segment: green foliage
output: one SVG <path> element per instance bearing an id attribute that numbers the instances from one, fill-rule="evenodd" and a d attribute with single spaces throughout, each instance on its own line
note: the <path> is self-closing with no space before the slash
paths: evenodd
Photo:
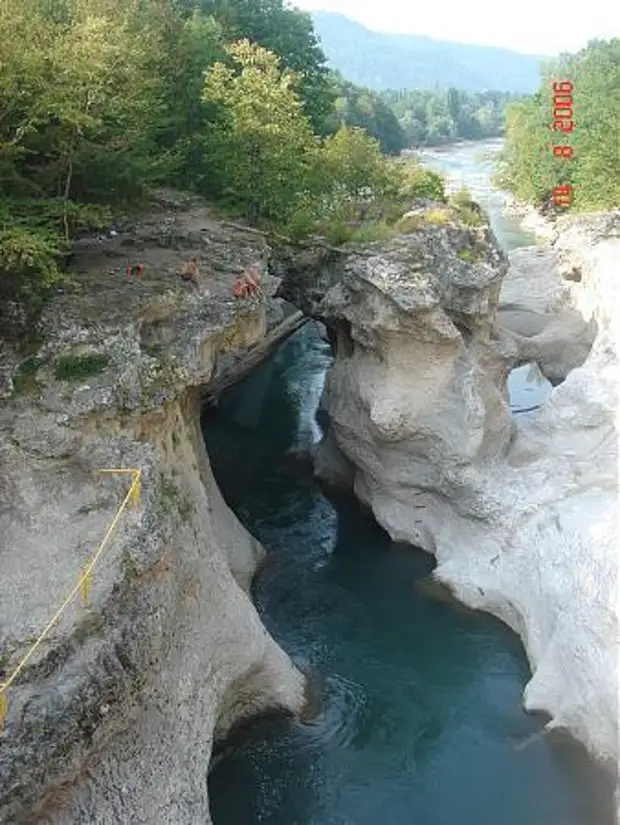
<path id="1" fill-rule="evenodd" d="M 609 41 L 593 41 L 576 55 L 564 55 L 546 66 L 539 91 L 530 99 L 510 107 L 507 114 L 507 131 L 498 182 L 515 193 L 520 198 L 544 209 L 550 209 L 554 186 L 569 184 L 573 187 L 572 211 L 581 211 L 620 207 L 620 176 L 618 172 L 620 149 L 620 39 L 615 38 Z M 553 131 L 553 83 L 568 80 L 573 84 L 574 128 L 570 132 Z M 572 146 L 573 159 L 569 160 L 553 157 L 552 145 Z"/>
<path id="2" fill-rule="evenodd" d="M 60 0 L 54 8 L 42 0 L 5 0 L 0 11 L 0 38 L 3 45 L 3 68 L 0 84 L 0 108 L 4 115 L 0 123 L 0 185 L 6 195 L 26 194 L 67 198 L 93 196 L 102 199 L 111 188 L 129 193 L 141 187 L 150 137 L 149 127 L 158 109 L 153 80 L 148 71 L 149 37 L 136 37 L 138 22 L 137 3 Z"/>
<path id="3" fill-rule="evenodd" d="M 334 246 L 339 246 L 350 241 L 353 235 L 354 229 L 341 218 L 337 218 L 329 223 L 325 229 L 324 234 L 328 242 Z"/>
<path id="4" fill-rule="evenodd" d="M 446 202 L 445 185 L 443 177 L 438 173 L 424 167 L 411 159 L 394 165 L 395 175 L 396 198 L 400 201 L 423 199 L 427 199 Z"/>
<path id="5" fill-rule="evenodd" d="M 47 293 L 63 280 L 72 238 L 77 232 L 107 229 L 114 209 L 140 201 L 151 185 L 163 182 L 186 186 L 219 201 L 221 207 L 256 223 L 288 231 L 296 238 L 348 220 L 361 199 L 382 206 L 362 233 L 380 233 L 402 213 L 401 202 L 418 197 L 443 198 L 441 179 L 434 173 L 387 162 L 386 154 L 398 152 L 404 144 L 402 130 L 388 104 L 370 91 L 356 88 L 328 70 L 309 16 L 276 0 L 2 0 L 0 14 L 0 298 L 40 306 Z"/>
<path id="6" fill-rule="evenodd" d="M 98 230 L 109 222 L 109 210 L 105 207 L 88 204 L 80 204 L 62 199 L 7 198 L 0 200 L 0 295 L 9 298 L 27 300 L 32 304 L 52 287 L 66 279 L 62 266 L 62 260 L 68 251 L 70 235 L 79 230 Z"/>
<path id="7" fill-rule="evenodd" d="M 13 377 L 14 388 L 17 393 L 28 393 L 37 391 L 39 387 L 39 383 L 36 377 L 38 371 L 43 364 L 43 360 L 34 356 L 30 356 L 20 363 Z"/>
<path id="8" fill-rule="evenodd" d="M 105 355 L 94 353 L 96 354 L 73 355 L 62 356 L 57 359 L 54 366 L 54 374 L 57 379 L 68 381 L 78 381 L 99 374 L 105 370 L 109 363 L 109 357 Z"/>
<path id="9" fill-rule="evenodd" d="M 351 240 L 355 242 L 364 243 L 386 240 L 394 236 L 395 234 L 394 228 L 384 221 L 379 221 L 363 225 L 352 233 Z"/>
<path id="10" fill-rule="evenodd" d="M 405 145 L 410 147 L 440 145 L 456 139 L 475 140 L 503 135 L 504 129 L 504 118 L 507 105 L 521 97 L 513 93 L 492 91 L 468 92 L 451 87 L 446 90 L 429 91 L 417 89 L 404 89 L 381 92 L 381 98 L 393 111 L 403 134 Z"/>
<path id="11" fill-rule="evenodd" d="M 62 254 L 61 240 L 51 234 L 18 226 L 11 226 L 0 230 L 0 295 L 6 298 L 32 299 L 62 280 L 62 273 L 58 264 L 59 258 Z"/>
<path id="12" fill-rule="evenodd" d="M 342 126 L 336 133 L 325 140 L 322 151 L 322 172 L 335 183 L 331 194 L 334 199 L 348 200 L 368 196 L 380 196 L 389 190 L 392 183 L 389 166 L 381 154 L 379 143 L 360 128 Z"/>
<path id="13" fill-rule="evenodd" d="M 424 217 L 426 222 L 433 225 L 442 226 L 450 223 L 450 215 L 448 211 L 444 209 L 431 209 L 425 213 Z"/>
<path id="14" fill-rule="evenodd" d="M 404 235 L 411 234 L 425 227 L 425 222 L 424 217 L 420 214 L 408 214 L 403 216 L 394 224 L 394 228 L 397 233 Z"/>
<path id="15" fill-rule="evenodd" d="M 209 69 L 205 77 L 204 100 L 220 107 L 221 116 L 204 139 L 204 146 L 218 172 L 215 192 L 230 197 L 244 204 L 247 218 L 252 221 L 264 218 L 285 222 L 314 183 L 313 175 L 319 143 L 303 110 L 302 102 L 295 92 L 296 76 L 287 70 L 282 71 L 277 56 L 246 40 L 231 45 L 227 48 L 233 67 L 218 61 Z"/>
<path id="16" fill-rule="evenodd" d="M 225 41 L 248 40 L 270 52 L 280 56 L 283 69 L 292 72 L 295 77 L 295 90 L 301 99 L 303 110 L 310 120 L 314 131 L 319 134 L 324 134 L 325 121 L 331 110 L 335 97 L 325 56 L 320 46 L 309 14 L 287 4 L 282 0 L 180 0 L 183 6 L 200 8 L 204 14 L 211 15 L 221 23 Z"/>
<path id="17" fill-rule="evenodd" d="M 480 259 L 479 255 L 477 255 L 475 251 L 469 248 L 464 248 L 457 251 L 457 257 L 461 260 L 472 264 L 478 262 Z"/>
<path id="18" fill-rule="evenodd" d="M 367 89 L 361 89 L 348 82 L 337 73 L 333 73 L 332 78 L 335 99 L 332 111 L 327 120 L 327 128 L 333 133 L 343 126 L 358 127 L 377 140 L 384 154 L 397 154 L 408 145 L 406 136 L 394 113 L 378 94 Z"/>
<path id="19" fill-rule="evenodd" d="M 159 16 L 154 24 L 158 46 L 152 54 L 153 70 L 158 78 L 162 111 L 155 128 L 155 139 L 158 151 L 165 160 L 165 170 L 178 184 L 191 187 L 196 173 L 208 174 L 209 164 L 202 149 L 201 137 L 209 128 L 214 115 L 211 107 L 203 101 L 204 72 L 207 67 L 226 56 L 222 28 L 218 21 L 196 9 L 185 15 L 176 13 L 172 4 L 157 5 Z"/>
<path id="20" fill-rule="evenodd" d="M 18 374 L 32 376 L 36 374 L 45 361 L 35 356 L 31 356 L 22 361 L 17 369 Z"/>
<path id="21" fill-rule="evenodd" d="M 479 206 L 472 199 L 471 194 L 467 188 L 464 186 L 451 196 L 450 201 L 455 208 L 458 216 L 461 221 L 470 226 L 477 226 L 482 225 L 486 222 L 483 214 Z"/>
<path id="22" fill-rule="evenodd" d="M 460 220 L 467 225 L 473 227 L 484 225 L 486 222 L 483 214 L 479 209 L 472 206 L 461 206 L 457 208 L 457 213 Z"/>
<path id="23" fill-rule="evenodd" d="M 283 227 L 286 235 L 292 240 L 296 242 L 300 241 L 319 229 L 318 224 L 316 203 L 314 202 L 302 204 L 292 213 L 289 219 Z"/>
<path id="24" fill-rule="evenodd" d="M 66 241 L 78 231 L 97 231 L 107 227 L 111 218 L 110 207 L 94 204 L 83 204 L 62 198 L 48 198 L 44 199 L 28 198 L 0 198 L 0 224 L 5 230 L 11 227 L 28 230 Z"/>
<path id="25" fill-rule="evenodd" d="M 458 191 L 451 195 L 450 199 L 452 203 L 459 207 L 468 207 L 472 204 L 472 199 L 471 194 L 469 190 L 466 186 L 462 186 Z"/>

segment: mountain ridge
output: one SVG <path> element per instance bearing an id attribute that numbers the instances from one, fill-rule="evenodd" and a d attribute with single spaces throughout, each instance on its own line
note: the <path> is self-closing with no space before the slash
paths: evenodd
<path id="1" fill-rule="evenodd" d="M 440 40 L 421 35 L 385 33 L 374 31 L 340 13 L 318 11 L 311 14 L 315 29 L 331 68 L 338 70 L 346 79 L 358 85 L 377 91 L 404 88 L 428 89 L 454 87 L 470 91 L 485 91 L 490 90 L 533 93 L 539 85 L 539 65 L 550 56 L 524 54 L 502 47 L 473 45 Z"/>

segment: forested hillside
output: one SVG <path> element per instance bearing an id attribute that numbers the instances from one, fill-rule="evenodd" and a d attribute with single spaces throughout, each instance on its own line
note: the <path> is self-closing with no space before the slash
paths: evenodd
<path id="1" fill-rule="evenodd" d="M 556 186 L 567 185 L 572 186 L 572 201 L 567 208 L 579 211 L 620 207 L 620 38 L 609 41 L 593 41 L 582 51 L 573 55 L 564 55 L 545 68 L 539 90 L 530 98 L 508 108 L 506 139 L 499 182 L 514 192 L 520 198 L 544 208 L 553 207 L 553 191 Z M 558 108 L 554 116 L 554 83 L 559 96 L 555 103 Z"/>
<path id="2" fill-rule="evenodd" d="M 403 199 L 431 192 L 441 195 L 441 183 L 435 174 L 393 162 L 379 151 L 397 152 L 402 142 L 396 117 L 374 94 L 358 91 L 328 70 L 309 16 L 285 5 L 283 0 L 74 0 L 2 0 L 0 12 L 0 296 L 39 297 L 43 288 L 62 278 L 62 261 L 76 230 L 109 226 L 110 209 L 140 200 L 151 185 L 165 183 L 191 188 L 251 222 L 299 235 L 342 221 L 356 198 Z M 366 126 L 375 139 L 356 126 Z"/>
<path id="3" fill-rule="evenodd" d="M 381 92 L 381 98 L 396 114 L 406 144 L 410 147 L 442 144 L 458 139 L 478 140 L 502 135 L 504 131 L 505 112 L 508 104 L 523 97 L 514 93 L 493 91 L 483 92 L 467 92 L 451 87 L 444 91 L 406 90 Z"/>
<path id="4" fill-rule="evenodd" d="M 326 122 L 328 131 L 335 131 L 342 125 L 362 128 L 370 135 L 379 141 L 382 151 L 387 154 L 396 154 L 410 145 L 407 135 L 389 100 L 371 90 L 358 87 L 342 78 L 337 72 L 333 74 L 334 91 L 336 95 L 332 111 Z"/>
<path id="5" fill-rule="evenodd" d="M 312 17 L 323 49 L 332 68 L 357 85 L 378 91 L 403 88 L 433 90 L 453 87 L 469 91 L 483 91 L 491 89 L 521 93 L 533 93 L 539 82 L 539 64 L 545 57 L 513 52 L 507 49 L 450 42 L 406 34 L 390 34 L 372 31 L 344 15 L 326 12 L 315 12 Z"/>

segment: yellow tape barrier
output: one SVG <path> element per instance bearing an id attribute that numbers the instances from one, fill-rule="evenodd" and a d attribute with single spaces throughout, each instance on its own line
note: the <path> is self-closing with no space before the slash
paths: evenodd
<path id="1" fill-rule="evenodd" d="M 141 491 L 141 469 L 101 469 L 95 473 L 132 474 L 132 482 L 114 518 L 110 524 L 101 543 L 89 562 L 84 569 L 77 583 L 55 614 L 4 683 L 0 683 L 0 733 L 2 732 L 8 709 L 8 690 L 63 613 L 79 592 L 81 594 L 84 605 L 88 606 L 88 598 L 92 583 L 92 571 L 103 552 L 119 522 L 122 514 L 130 502 L 136 506 L 139 504 Z"/>

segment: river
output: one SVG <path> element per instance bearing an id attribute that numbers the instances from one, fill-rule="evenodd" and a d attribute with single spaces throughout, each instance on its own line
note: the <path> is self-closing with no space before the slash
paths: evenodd
<path id="1" fill-rule="evenodd" d="M 433 567 L 433 558 L 413 547 L 398 546 L 352 502 L 328 501 L 308 475 L 286 457 L 289 450 L 306 447 L 320 435 L 315 416 L 324 376 L 332 358 L 328 347 L 310 324 L 283 345 L 271 360 L 223 399 L 217 412 L 204 413 L 203 429 L 213 468 L 225 498 L 249 530 L 263 542 L 271 559 L 255 583 L 254 599 L 267 627 L 291 656 L 311 673 L 322 704 L 317 718 L 307 725 L 274 716 L 247 724 L 215 752 L 208 779 L 214 825 L 568 825 L 604 825 L 612 820 L 609 787 L 575 743 L 538 735 L 543 721 L 522 711 L 520 696 L 530 673 L 519 639 L 496 619 L 435 598 L 421 586 Z M 462 180 L 489 210 L 496 231 L 505 249 L 533 242 L 501 216 L 501 198 L 488 185 L 490 162 L 479 158 L 482 147 L 467 146 L 447 152 L 425 153 L 425 161 Z M 524 374 L 515 383 L 517 397 L 528 384 L 541 386 Z"/>

